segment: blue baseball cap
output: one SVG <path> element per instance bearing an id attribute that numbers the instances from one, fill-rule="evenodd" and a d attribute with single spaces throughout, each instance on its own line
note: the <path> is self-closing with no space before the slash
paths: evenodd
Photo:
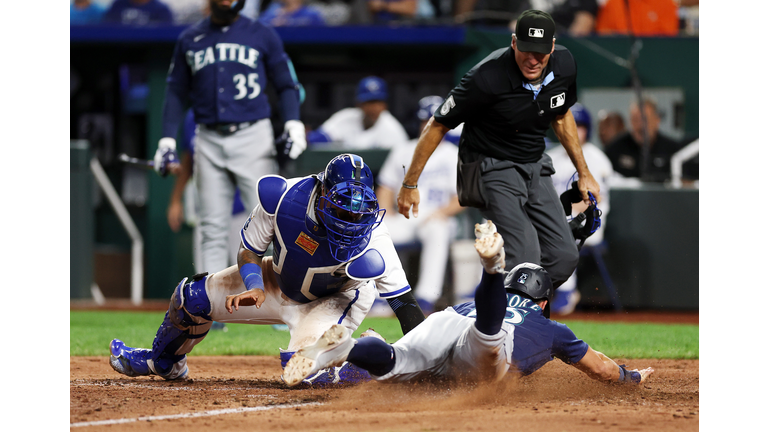
<path id="1" fill-rule="evenodd" d="M 422 121 L 429 120 L 444 101 L 442 97 L 434 95 L 430 96 L 426 96 L 419 100 L 419 108 L 417 113 L 417 117 Z"/>
<path id="2" fill-rule="evenodd" d="M 356 98 L 357 102 L 366 102 L 376 100 L 386 101 L 388 97 L 386 81 L 376 76 L 370 76 L 362 79 L 358 84 Z"/>

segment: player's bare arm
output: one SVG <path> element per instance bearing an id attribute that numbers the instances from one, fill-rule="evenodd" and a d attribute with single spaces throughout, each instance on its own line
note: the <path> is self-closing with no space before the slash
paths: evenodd
<path id="1" fill-rule="evenodd" d="M 590 347 L 582 360 L 572 365 L 592 378 L 598 380 L 614 382 L 632 382 L 638 384 L 645 381 L 654 371 L 653 367 L 640 370 L 624 370 L 614 361 L 600 352 L 594 350 Z"/>
<path id="2" fill-rule="evenodd" d="M 177 175 L 167 211 L 167 217 L 169 225 L 173 232 L 178 232 L 184 219 L 183 203 L 182 199 L 186 185 L 192 173 L 192 158 L 189 152 L 186 152 L 181 159 L 180 169 Z"/>
<path id="3" fill-rule="evenodd" d="M 237 260 L 239 269 L 247 290 L 237 295 L 229 295 L 226 297 L 225 306 L 229 313 L 233 313 L 233 310 L 239 310 L 239 306 L 255 306 L 259 309 L 266 298 L 264 290 L 263 278 L 261 273 L 262 265 L 262 258 L 246 248 L 241 244 L 238 253 Z"/>
<path id="4" fill-rule="evenodd" d="M 568 154 L 577 171 L 579 176 L 578 185 L 585 203 L 589 204 L 588 190 L 594 195 L 598 202 L 600 201 L 600 186 L 590 172 L 584 157 L 579 140 L 577 128 L 573 115 L 570 110 L 565 114 L 557 117 L 552 121 L 551 125 L 561 144 Z"/>
<path id="5" fill-rule="evenodd" d="M 405 176 L 403 184 L 414 186 L 418 184 L 418 180 L 429 158 L 440 143 L 445 135 L 450 129 L 438 122 L 432 117 L 427 123 L 419 138 L 409 169 Z M 418 206 L 420 198 L 418 189 L 401 186 L 397 196 L 398 212 L 402 214 L 409 219 L 411 207 L 413 207 L 413 213 L 414 217 L 418 217 Z"/>

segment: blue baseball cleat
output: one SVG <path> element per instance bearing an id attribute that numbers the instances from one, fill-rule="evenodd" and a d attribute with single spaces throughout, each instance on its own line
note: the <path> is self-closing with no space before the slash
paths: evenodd
<path id="1" fill-rule="evenodd" d="M 154 375 L 158 375 L 167 380 L 184 379 L 188 376 L 188 369 L 185 358 L 169 367 L 169 372 L 164 374 L 157 373 L 152 357 L 152 352 L 150 349 L 134 348 L 128 347 L 120 339 L 113 339 L 110 345 L 110 365 L 117 372 L 130 377 Z"/>
<path id="2" fill-rule="evenodd" d="M 110 346 L 110 364 L 115 371 L 130 377 L 151 375 L 147 360 L 151 358 L 151 350 L 147 349 L 133 348 L 127 347 L 120 339 L 112 339 Z"/>

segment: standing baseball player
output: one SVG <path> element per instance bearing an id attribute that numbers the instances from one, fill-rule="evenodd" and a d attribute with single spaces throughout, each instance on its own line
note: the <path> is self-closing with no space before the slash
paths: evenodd
<path id="1" fill-rule="evenodd" d="M 424 320 L 424 315 L 416 302 L 385 225 L 381 224 L 384 210 L 380 209 L 373 188 L 373 174 L 360 156 L 344 153 L 331 160 L 323 172 L 305 177 L 288 179 L 275 175 L 263 176 L 257 184 L 257 204 L 242 228 L 238 264 L 212 274 L 205 273 L 182 279 L 174 291 L 169 309 L 150 349 L 130 348 L 117 338 L 111 342 L 110 364 L 117 372 L 130 376 L 155 374 L 169 380 L 186 378 L 188 371 L 185 355 L 207 335 L 212 322 L 262 324 L 287 324 L 291 337 L 287 350 L 281 350 L 280 356 L 283 367 L 297 349 L 314 344 L 331 324 L 339 324 L 351 331 L 356 330 L 372 305 L 376 292 L 389 301 L 405 334 Z M 306 379 L 307 383 L 333 383 L 368 379 L 368 374 L 350 365 L 321 371 Z M 265 257 L 265 252 L 271 244 L 274 249 L 274 255 Z"/>
<path id="2" fill-rule="evenodd" d="M 268 81 L 274 86 L 279 97 L 282 118 L 292 143 L 290 157 L 294 159 L 307 147 L 304 126 L 299 119 L 300 87 L 295 78 L 291 63 L 276 32 L 271 28 L 239 14 L 245 1 L 209 0 L 211 15 L 182 32 L 178 39 L 168 75 L 163 116 L 163 134 L 154 158 L 156 170 L 163 176 L 179 170 L 175 136 L 184 115 L 186 101 L 190 100 L 198 128 L 195 140 L 195 161 L 196 185 L 199 192 L 203 258 L 202 266 L 212 272 L 227 268 L 227 236 L 235 188 L 239 186 L 246 209 L 253 208 L 257 203 L 256 182 L 264 175 L 276 173 L 274 137 L 270 119 L 271 111 L 266 92 Z"/>
<path id="3" fill-rule="evenodd" d="M 554 289 L 546 269 L 531 263 L 521 263 L 505 275 L 503 241 L 491 221 L 476 225 L 475 247 L 483 263 L 484 271 L 473 302 L 463 303 L 431 315 L 421 324 L 392 345 L 374 337 L 351 339 L 349 330 L 335 324 L 313 345 L 299 350 L 284 370 L 284 381 L 293 386 L 319 369 L 346 361 L 370 372 L 374 380 L 396 382 L 435 377 L 475 382 L 501 380 L 508 371 L 525 375 L 531 374 L 556 357 L 598 380 L 639 384 L 655 371 L 651 368 L 640 370 L 630 370 L 591 348 L 563 324 L 549 320 L 544 308 L 551 299 Z"/>
<path id="4" fill-rule="evenodd" d="M 427 161 L 447 131 L 463 122 L 464 126 L 459 146 L 459 156 L 457 190 L 461 205 L 479 208 L 485 218 L 494 221 L 504 239 L 507 270 L 523 262 L 537 263 L 546 268 L 556 288 L 571 275 L 577 264 L 579 255 L 550 177 L 554 172 L 549 156 L 544 154 L 546 133 L 551 126 L 579 173 L 578 186 L 585 204 L 589 203 L 588 191 L 599 201 L 599 185 L 592 176 L 582 154 L 573 117 L 569 109 L 576 101 L 576 61 L 566 48 L 555 44 L 555 24 L 549 14 L 534 9 L 520 14 L 510 47 L 496 50 L 470 70 L 450 93 L 422 133 L 412 161 L 398 194 L 398 210 L 408 218 L 413 206 L 413 217 L 418 217 L 420 199 L 418 180 Z"/>

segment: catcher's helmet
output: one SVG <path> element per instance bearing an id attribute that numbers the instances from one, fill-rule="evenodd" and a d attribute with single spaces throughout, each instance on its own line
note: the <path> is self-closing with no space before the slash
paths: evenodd
<path id="1" fill-rule="evenodd" d="M 550 278 L 546 270 L 541 266 L 531 263 L 522 263 L 513 268 L 507 275 L 504 282 L 505 289 L 509 292 L 521 293 L 535 301 L 548 300 L 547 304 L 544 309 L 544 316 L 549 318 L 550 314 L 550 305 L 554 292 L 554 288 Z"/>
<path id="2" fill-rule="evenodd" d="M 587 140 L 589 140 L 591 135 L 591 117 L 587 109 L 581 104 L 577 102 L 570 109 L 571 112 L 577 125 L 586 127 L 587 131 Z"/>
<path id="3" fill-rule="evenodd" d="M 380 208 L 373 188 L 374 184 L 372 172 L 360 156 L 352 154 L 342 154 L 332 159 L 323 171 L 316 177 L 322 182 L 324 191 L 318 202 L 318 210 L 326 227 L 332 256 L 341 262 L 346 261 L 361 252 L 367 246 L 371 231 L 381 223 L 385 210 Z"/>

